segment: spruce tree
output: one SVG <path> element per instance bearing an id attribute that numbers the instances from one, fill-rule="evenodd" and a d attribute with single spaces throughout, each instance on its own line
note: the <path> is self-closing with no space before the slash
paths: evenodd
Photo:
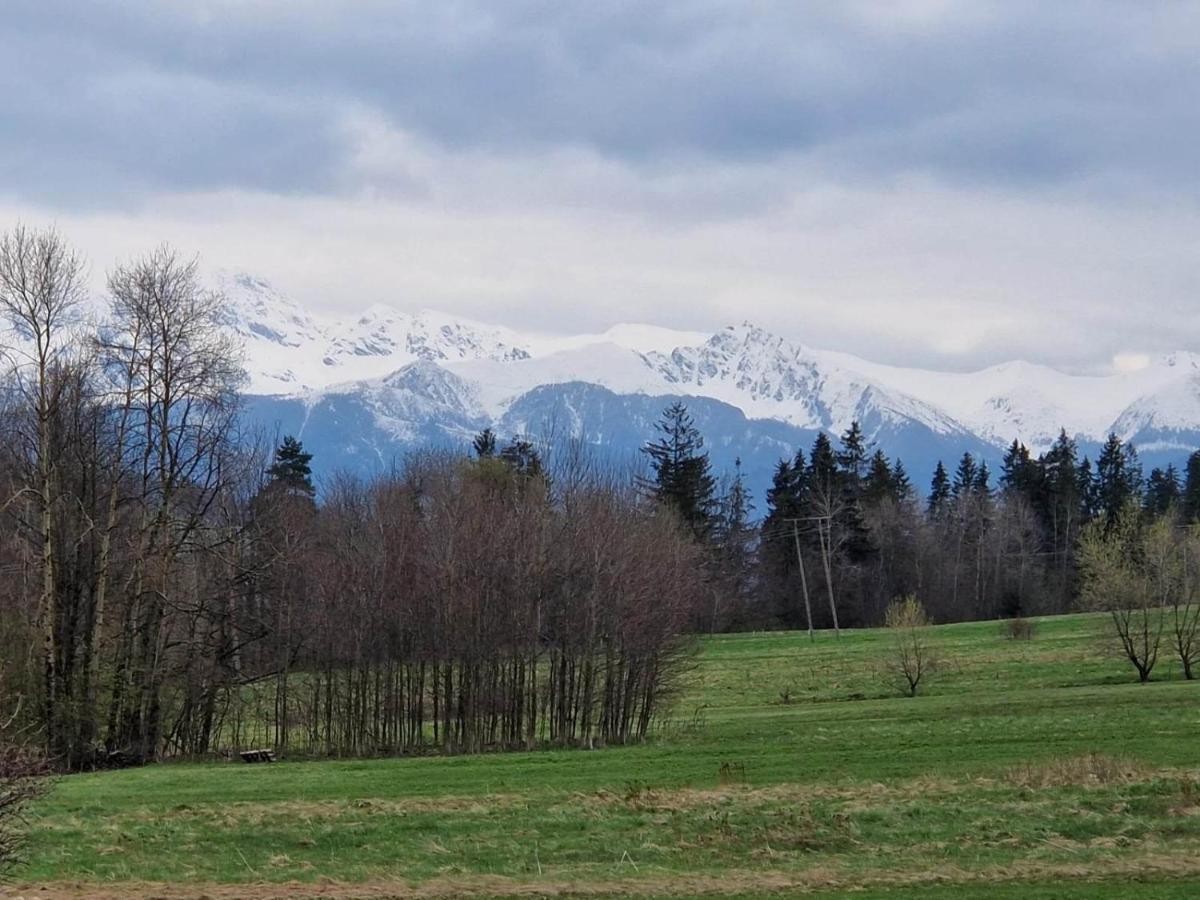
<path id="1" fill-rule="evenodd" d="M 1076 488 L 1083 522 L 1087 523 L 1095 518 L 1099 507 L 1096 496 L 1096 480 L 1093 466 L 1089 457 L 1085 456 L 1076 469 Z"/>
<path id="2" fill-rule="evenodd" d="M 730 480 L 728 488 L 718 504 L 718 515 L 717 530 L 723 534 L 740 533 L 749 530 L 749 515 L 754 509 L 745 481 L 741 459 L 736 457 L 734 476 Z"/>
<path id="3" fill-rule="evenodd" d="M 819 494 L 825 501 L 830 501 L 837 495 L 839 486 L 839 470 L 837 458 L 828 435 L 820 431 L 814 440 L 810 453 L 806 480 L 807 494 Z"/>
<path id="4" fill-rule="evenodd" d="M 936 519 L 940 517 L 946 512 L 951 496 L 951 488 L 949 476 L 941 460 L 937 464 L 932 478 L 931 487 L 927 503 L 927 513 L 930 519 Z"/>
<path id="5" fill-rule="evenodd" d="M 981 498 L 990 498 L 991 494 L 990 479 L 990 471 L 986 461 L 981 461 L 976 469 L 974 478 L 972 484 L 972 493 Z"/>
<path id="6" fill-rule="evenodd" d="M 659 501 L 674 509 L 682 522 L 697 539 L 707 538 L 712 525 L 715 486 L 707 453 L 703 451 L 703 439 L 683 404 L 677 401 L 666 409 L 655 427 L 661 437 L 644 445 L 641 451 L 649 457 L 653 478 L 642 482 L 644 487 Z"/>
<path id="7" fill-rule="evenodd" d="M 1003 457 L 999 486 L 1002 491 L 1021 495 L 1031 502 L 1035 501 L 1039 485 L 1039 466 L 1032 460 L 1029 450 L 1025 445 L 1014 439 Z"/>
<path id="8" fill-rule="evenodd" d="M 836 454 L 837 464 L 846 483 L 856 492 L 867 470 L 868 446 L 859 422 L 854 420 L 840 438 L 841 447 Z"/>
<path id="9" fill-rule="evenodd" d="M 1113 527 L 1121 512 L 1128 503 L 1140 500 L 1142 477 L 1140 463 L 1132 444 L 1125 444 L 1114 434 L 1110 434 L 1097 461 L 1096 482 L 1098 512 L 1105 520 L 1107 529 Z"/>
<path id="10" fill-rule="evenodd" d="M 799 515 L 800 489 L 803 479 L 803 472 L 798 473 L 789 461 L 784 459 L 777 464 L 772 480 L 772 486 L 765 492 L 768 510 L 765 522 L 774 525 Z M 803 465 L 802 457 L 799 462 Z"/>
<path id="11" fill-rule="evenodd" d="M 965 452 L 959 462 L 951 489 L 951 496 L 956 500 L 971 493 L 976 488 L 977 467 L 973 457 L 969 452 Z"/>
<path id="12" fill-rule="evenodd" d="M 1144 504 L 1144 509 L 1150 516 L 1161 517 L 1178 506 L 1181 496 L 1178 474 L 1173 464 L 1163 469 L 1155 467 L 1151 472 L 1147 482 Z"/>
<path id="13" fill-rule="evenodd" d="M 1200 521 L 1200 449 L 1191 454 L 1187 460 L 1182 500 L 1182 512 L 1185 522 L 1189 524 Z"/>
<path id="14" fill-rule="evenodd" d="M 850 560 L 861 563 L 873 550 L 870 532 L 863 513 L 864 476 L 868 468 L 866 439 L 858 422 L 854 420 L 840 438 L 841 446 L 835 457 L 837 467 L 835 477 L 842 502 L 837 510 L 836 521 L 838 526 L 837 537 L 840 551 Z M 833 523 L 831 521 L 829 541 L 833 542 Z"/>
<path id="15" fill-rule="evenodd" d="M 273 463 L 266 471 L 273 484 L 284 488 L 287 492 L 301 494 L 311 497 L 315 494 L 311 478 L 311 462 L 313 455 L 304 451 L 302 443 L 293 436 L 287 435 L 276 450 Z"/>
<path id="16" fill-rule="evenodd" d="M 1076 443 L 1063 429 L 1053 445 L 1039 460 L 1038 490 L 1032 499 L 1046 533 L 1056 544 L 1056 553 L 1067 554 L 1072 551 L 1079 529 L 1083 521 L 1087 495 L 1081 485 Z"/>
<path id="17" fill-rule="evenodd" d="M 528 477 L 538 477 L 544 474 L 540 455 L 531 441 L 515 436 L 500 452 L 499 459 L 506 464 L 516 473 Z"/>
<path id="18" fill-rule="evenodd" d="M 493 458 L 496 454 L 497 442 L 495 433 L 490 428 L 486 428 L 475 436 L 472 445 L 477 458 L 482 459 Z"/>
<path id="19" fill-rule="evenodd" d="M 713 535 L 723 575 L 727 582 L 729 592 L 734 599 L 740 599 L 751 581 L 753 530 L 749 520 L 754 507 L 745 484 L 740 457 L 735 462 L 735 471 L 726 491 L 718 503 L 713 526 Z M 709 629 L 715 631 L 721 618 L 718 604 L 720 599 L 714 595 L 714 605 Z M 713 594 L 720 595 L 719 589 Z"/>
<path id="20" fill-rule="evenodd" d="M 871 459 L 864 479 L 863 496 L 865 502 L 871 504 L 877 504 L 886 499 L 896 499 L 897 493 L 894 474 L 886 456 L 882 450 L 876 450 Z"/>
<path id="21" fill-rule="evenodd" d="M 912 496 L 913 490 L 911 481 L 901 460 L 898 457 L 892 467 L 892 477 L 893 497 L 898 502 L 906 501 Z"/>
<path id="22" fill-rule="evenodd" d="M 775 470 L 770 488 L 766 492 L 767 511 L 761 527 L 760 559 L 765 569 L 778 579 L 781 590 L 780 599 L 792 593 L 789 581 L 797 566 L 794 548 L 795 519 L 801 516 L 801 503 L 804 481 L 805 461 L 802 449 L 796 455 L 794 464 L 786 459 L 780 461 Z M 794 625 L 799 623 L 792 604 L 784 601 L 781 612 L 785 621 Z"/>

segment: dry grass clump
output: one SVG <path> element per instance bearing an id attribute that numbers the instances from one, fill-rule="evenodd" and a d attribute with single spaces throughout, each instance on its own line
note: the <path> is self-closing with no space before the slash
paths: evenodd
<path id="1" fill-rule="evenodd" d="M 1147 775 L 1145 767 L 1135 761 L 1099 753 L 1091 753 L 1081 756 L 1067 757 L 1022 765 L 1006 772 L 1004 780 L 1021 787 L 1032 788 L 1045 788 L 1069 786 L 1088 786 L 1124 784 L 1146 779 Z"/>

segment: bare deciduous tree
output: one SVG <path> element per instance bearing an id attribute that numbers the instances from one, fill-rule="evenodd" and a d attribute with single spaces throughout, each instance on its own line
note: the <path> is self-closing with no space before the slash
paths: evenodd
<path id="1" fill-rule="evenodd" d="M 1158 523 L 1143 532 L 1140 510 L 1131 502 L 1109 523 L 1097 520 L 1086 527 L 1081 535 L 1078 554 L 1081 578 L 1080 600 L 1084 608 L 1108 613 L 1122 655 L 1134 666 L 1141 682 L 1148 682 L 1157 662 L 1172 596 L 1177 591 L 1179 574 L 1170 545 L 1170 525 L 1159 528 Z"/>
<path id="2" fill-rule="evenodd" d="M 921 603 L 914 595 L 890 603 L 885 612 L 888 644 L 885 658 L 881 662 L 881 671 L 885 682 L 907 696 L 915 697 L 921 686 L 939 668 L 939 658 L 930 634 L 930 622 Z"/>
<path id="3" fill-rule="evenodd" d="M 58 694 L 61 680 L 56 643 L 57 610 L 55 541 L 56 467 L 52 430 L 67 380 L 60 376 L 73 351 L 69 326 L 83 295 L 83 263 L 55 230 L 33 230 L 20 225 L 0 238 L 0 311 L 18 339 L 8 349 L 12 381 L 26 414 L 17 421 L 28 421 L 26 456 L 33 464 L 17 491 L 36 497 L 37 529 L 40 546 L 40 597 L 36 619 L 41 645 L 46 752 L 56 754 L 60 749 Z"/>
<path id="4" fill-rule="evenodd" d="M 138 760 L 155 757 L 162 731 L 161 689 L 166 672 L 167 646 L 180 641 L 195 650 L 195 630 L 204 614 L 180 589 L 184 557 L 215 535 L 206 526 L 211 508 L 223 489 L 238 406 L 236 391 L 242 377 L 240 354 L 230 336 L 219 327 L 222 300 L 199 285 L 196 260 L 185 260 L 166 245 L 129 265 L 118 268 L 109 277 L 113 322 L 103 345 L 111 368 L 122 376 L 121 395 L 130 403 L 125 422 L 135 453 L 133 476 L 137 517 L 127 591 L 129 596 L 111 699 L 107 741 L 110 748 L 128 748 Z"/>

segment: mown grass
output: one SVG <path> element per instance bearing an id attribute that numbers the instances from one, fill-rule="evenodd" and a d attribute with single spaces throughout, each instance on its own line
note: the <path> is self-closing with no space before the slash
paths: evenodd
<path id="1" fill-rule="evenodd" d="M 63 779 L 35 813 L 30 862 L 20 878 L 62 890 L 142 892 L 136 883 L 175 883 L 211 893 L 215 884 L 287 884 L 288 895 L 323 878 L 371 889 L 372 896 L 526 892 L 763 896 L 782 891 L 863 889 L 863 897 L 987 896 L 1054 897 L 1128 896 L 1195 896 L 1188 882 L 1200 875 L 1200 691 L 1164 664 L 1155 683 L 1138 685 L 1120 660 L 1097 650 L 1101 619 L 1065 617 L 1040 621 L 1033 641 L 1009 641 L 995 622 L 936 628 L 945 667 L 923 696 L 910 700 L 887 692 L 876 671 L 887 637 L 878 631 L 808 636 L 795 633 L 735 635 L 705 639 L 673 717 L 648 744 L 595 751 L 550 751 L 476 757 L 290 762 L 269 766 L 176 764 Z"/>

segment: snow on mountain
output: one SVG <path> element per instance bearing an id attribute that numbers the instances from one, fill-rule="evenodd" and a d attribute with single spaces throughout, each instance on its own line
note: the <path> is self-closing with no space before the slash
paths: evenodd
<path id="1" fill-rule="evenodd" d="M 678 392 L 713 397 L 741 408 L 756 418 L 778 419 L 803 428 L 818 428 L 835 432 L 844 431 L 854 419 L 862 421 L 875 414 L 880 426 L 909 420 L 938 433 L 948 434 L 963 431 L 962 426 L 938 408 L 867 377 L 850 366 L 827 364 L 819 355 L 800 345 L 791 343 L 749 323 L 725 328 L 700 346 L 677 348 L 669 354 L 648 354 L 648 360 Z"/>
<path id="2" fill-rule="evenodd" d="M 411 315 L 377 303 L 352 321 L 337 324 L 331 330 L 331 341 L 322 363 L 334 366 L 350 358 L 375 357 L 390 360 L 405 358 L 440 361 L 484 358 L 507 362 L 528 358 L 529 354 L 516 334 L 506 329 L 486 325 L 432 311 L 424 311 Z"/>
<path id="3" fill-rule="evenodd" d="M 299 398 L 311 410 L 325 397 L 354 398 L 359 417 L 376 417 L 380 433 L 401 441 L 415 441 L 420 434 L 456 435 L 477 425 L 513 421 L 515 404 L 527 410 L 531 393 L 548 386 L 593 385 L 619 397 L 702 398 L 738 409 L 750 423 L 779 422 L 797 430 L 839 433 L 857 419 L 871 438 L 927 448 L 934 442 L 997 452 L 1016 437 L 1036 453 L 1046 450 L 1063 428 L 1086 448 L 1102 441 L 1110 431 L 1135 443 L 1144 454 L 1177 455 L 1200 445 L 1200 353 L 1178 352 L 1149 359 L 1138 370 L 1079 376 L 1019 360 L 971 372 L 945 372 L 880 364 L 845 353 L 817 350 L 744 322 L 712 334 L 625 323 L 599 333 L 567 336 L 520 332 L 434 311 L 410 313 L 379 302 L 346 317 L 314 314 L 261 279 L 242 273 L 220 272 L 210 283 L 225 296 L 222 321 L 244 344 L 250 395 Z M 590 393 L 589 402 L 613 409 L 605 394 Z M 559 391 L 557 411 L 572 414 Z M 0 336 L 0 341 L 19 347 L 21 338 Z M 102 303 L 87 315 L 103 318 Z"/>
<path id="4" fill-rule="evenodd" d="M 1131 422 L 1120 422 L 1125 410 L 1141 398 L 1162 393 L 1186 379 L 1200 365 L 1200 356 L 1182 352 L 1162 356 L 1140 370 L 1100 376 L 1071 374 L 1018 360 L 969 373 L 941 372 L 875 364 L 846 354 L 824 351 L 816 355 L 827 365 L 854 369 L 877 382 L 885 384 L 942 409 L 990 443 L 1002 446 L 1017 438 L 1037 453 L 1046 450 L 1062 430 L 1092 441 L 1102 441 L 1111 430 L 1123 438 L 1132 437 Z M 1191 418 L 1189 428 L 1200 431 L 1200 414 Z"/>
<path id="5" fill-rule="evenodd" d="M 1200 427 L 1200 367 L 1193 358 L 1184 360 L 1181 369 L 1182 376 L 1153 391 L 1140 396 L 1120 413 L 1112 427 L 1113 431 L 1124 439 L 1131 440 L 1144 452 L 1190 451 L 1194 447 L 1195 433 Z M 1177 357 L 1170 363 L 1170 367 L 1178 366 L 1180 361 Z"/>
<path id="6" fill-rule="evenodd" d="M 417 360 L 441 362 L 469 359 L 490 359 L 509 362 L 529 357 L 529 352 L 513 331 L 431 311 L 410 314 L 379 303 L 371 306 L 358 315 L 340 319 L 313 315 L 264 281 L 245 274 L 220 273 L 213 285 L 226 296 L 224 323 L 244 340 L 251 393 L 278 394 L 320 390 L 342 382 L 378 378 Z"/>
<path id="7" fill-rule="evenodd" d="M 500 416 L 518 397 L 541 385 L 581 382 L 603 386 L 616 393 L 658 395 L 672 393 L 671 387 L 652 369 L 644 355 L 613 343 L 595 343 L 507 363 L 491 359 L 478 359 L 449 364 L 448 369 L 476 385 L 476 396 L 481 406 L 492 415 Z"/>
<path id="8" fill-rule="evenodd" d="M 964 373 L 886 366 L 847 354 L 810 348 L 745 322 L 711 334 L 624 323 L 597 334 L 562 336 L 520 332 L 431 311 L 409 313 L 380 303 L 343 318 L 314 315 L 263 281 L 241 273 L 216 280 L 227 299 L 225 324 L 245 341 L 251 394 L 301 399 L 304 410 L 321 408 L 322 422 L 351 421 L 361 431 L 369 421 L 372 438 L 354 449 L 385 457 L 385 445 L 459 439 L 479 427 L 525 427 L 538 416 L 554 415 L 569 423 L 573 434 L 598 436 L 602 432 L 580 420 L 585 407 L 604 417 L 603 441 L 634 434 L 634 420 L 666 397 L 691 398 L 726 429 L 742 428 L 740 440 L 760 440 L 760 447 L 775 446 L 784 432 L 767 429 L 766 423 L 782 423 L 794 435 L 842 431 L 855 419 L 879 445 L 923 459 L 934 453 L 951 459 L 965 450 L 995 455 L 1015 437 L 1037 452 L 1045 450 L 1063 428 L 1086 444 L 1101 442 L 1110 430 L 1151 452 L 1177 453 L 1200 445 L 1200 355 L 1181 352 L 1154 359 L 1140 369 L 1104 375 L 1075 375 L 1020 361 Z M 728 416 L 728 408 L 744 416 L 743 425 Z"/>
<path id="9" fill-rule="evenodd" d="M 478 423 L 486 420 L 486 414 L 476 402 L 472 385 L 430 360 L 420 359 L 383 378 L 359 383 L 355 386 L 359 401 L 374 414 L 376 425 L 388 433 L 392 439 L 402 443 L 418 441 L 428 423 L 437 423 L 448 432 L 468 436 L 478 430 Z"/>

